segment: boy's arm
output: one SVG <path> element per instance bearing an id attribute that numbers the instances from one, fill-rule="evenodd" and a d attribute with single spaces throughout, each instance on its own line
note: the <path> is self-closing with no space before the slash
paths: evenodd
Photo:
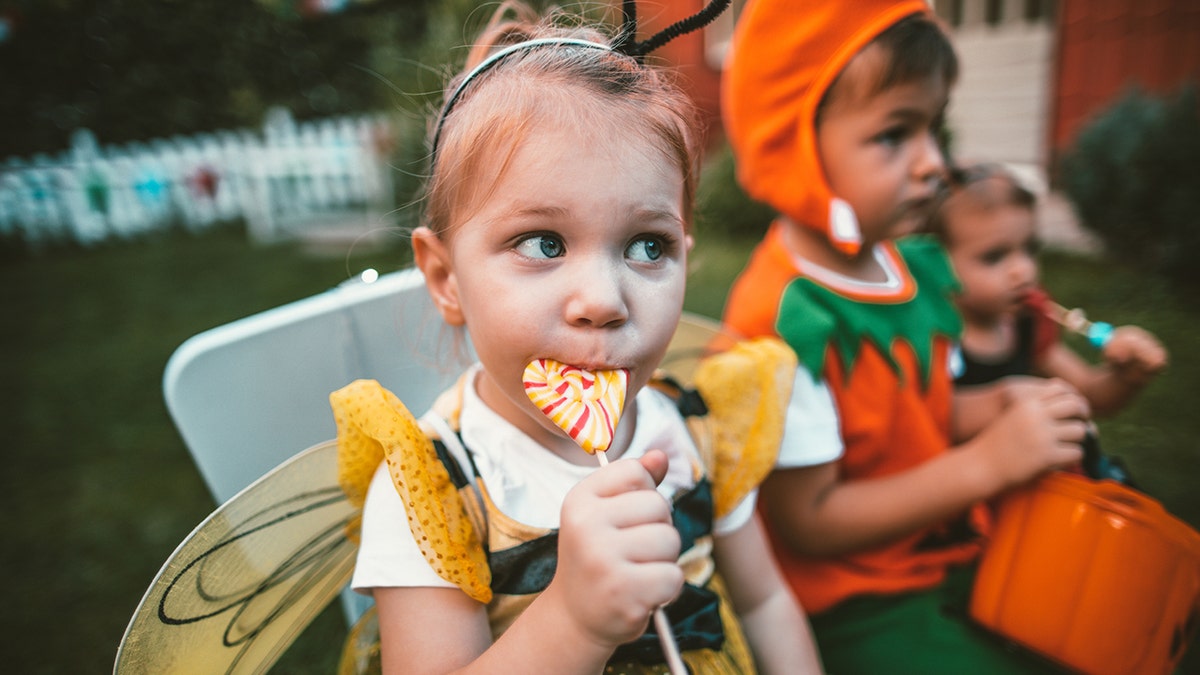
<path id="1" fill-rule="evenodd" d="M 1072 384 L 1087 398 L 1095 412 L 1100 415 L 1112 415 L 1127 405 L 1167 364 L 1167 352 L 1155 337 L 1137 326 L 1123 326 L 1116 329 L 1103 351 L 1105 363 L 1101 365 L 1091 365 L 1060 341 L 1047 348 L 1037 365 L 1039 372 L 1049 376 L 1058 377 Z"/>
<path id="2" fill-rule="evenodd" d="M 798 554 L 833 557 L 878 546 L 959 514 L 973 504 L 1033 478 L 1047 470 L 1069 465 L 1081 459 L 1079 444 L 1086 432 L 1087 403 L 1067 387 L 1033 388 L 1039 393 L 1015 400 L 996 420 L 971 440 L 912 468 L 892 475 L 852 481 L 843 480 L 836 462 L 801 468 L 775 470 L 759 492 L 775 529 Z"/>
<path id="3" fill-rule="evenodd" d="M 1045 387 L 1059 387 L 1065 392 L 1075 391 L 1075 387 L 1064 380 L 1047 380 L 1041 377 L 1020 375 L 1005 377 L 989 384 L 955 387 L 953 395 L 953 413 L 951 417 L 951 444 L 958 444 L 970 440 L 1000 416 L 1011 403 L 1022 398 L 1045 396 Z"/>
<path id="4" fill-rule="evenodd" d="M 738 615 L 760 672 L 767 674 L 792 673 L 823 673 L 815 643 L 806 616 L 783 579 L 769 548 L 761 522 L 756 515 L 744 525 L 730 534 L 715 537 L 714 556 L 717 568 L 725 580 L 734 609 Z"/>

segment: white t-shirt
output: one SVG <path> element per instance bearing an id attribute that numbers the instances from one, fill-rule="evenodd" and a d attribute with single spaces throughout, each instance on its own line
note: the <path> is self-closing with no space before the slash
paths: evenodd
<path id="1" fill-rule="evenodd" d="M 844 454 L 844 446 L 840 435 L 838 414 L 832 395 L 824 381 L 816 381 L 804 366 L 796 368 L 791 397 L 785 414 L 784 435 L 776 465 L 780 468 L 795 468 L 828 463 L 838 459 Z"/>
<path id="2" fill-rule="evenodd" d="M 496 507 L 514 520 L 534 527 L 558 528 L 561 504 L 568 490 L 597 468 L 571 464 L 542 447 L 491 410 L 469 384 L 464 388 L 460 424 L 464 450 L 442 420 L 430 412 L 422 419 L 437 427 L 451 455 L 469 451 Z M 361 544 L 351 585 L 356 590 L 369 593 L 372 587 L 455 587 L 439 576 L 425 560 L 408 526 L 405 510 L 384 463 L 375 471 L 364 506 Z M 621 459 L 639 457 L 652 448 L 664 451 L 669 459 L 669 472 L 657 490 L 667 498 L 694 486 L 692 467 L 698 453 L 675 403 L 662 393 L 646 387 L 636 396 L 636 427 L 631 443 Z M 733 532 L 749 521 L 753 513 L 756 493 L 752 492 L 730 513 L 714 523 L 714 535 Z M 458 458 L 464 471 L 471 472 L 461 453 Z M 475 366 L 468 383 L 474 382 Z"/>

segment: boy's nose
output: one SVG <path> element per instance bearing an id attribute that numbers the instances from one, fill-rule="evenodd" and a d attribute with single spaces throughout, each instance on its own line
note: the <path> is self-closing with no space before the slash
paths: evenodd
<path id="1" fill-rule="evenodd" d="M 596 327 L 611 327 L 623 324 L 628 319 L 629 310 L 618 274 L 610 270 L 593 270 L 589 273 L 577 272 L 571 279 L 572 290 L 568 298 L 565 309 L 565 320 L 572 325 Z"/>
<path id="2" fill-rule="evenodd" d="M 923 135 L 914 165 L 914 173 L 916 178 L 922 182 L 930 181 L 942 178 L 945 172 L 945 158 L 935 132 L 928 132 Z"/>

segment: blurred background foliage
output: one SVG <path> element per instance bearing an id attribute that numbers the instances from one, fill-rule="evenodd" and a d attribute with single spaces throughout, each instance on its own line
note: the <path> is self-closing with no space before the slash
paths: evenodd
<path id="1" fill-rule="evenodd" d="M 290 109 L 297 120 L 388 110 L 415 122 L 437 101 L 448 72 L 446 63 L 460 64 L 465 53 L 453 50 L 487 18 L 495 4 L 463 0 L 204 0 L 0 0 L 0 79 L 5 89 L 0 101 L 0 156 L 62 151 L 76 128 L 90 128 L 105 145 L 233 128 L 259 127 L 268 108 L 280 106 Z M 305 6 L 335 5 L 339 11 L 304 11 Z"/>
<path id="2" fill-rule="evenodd" d="M 0 48 L 0 71 L 6 94 L 0 98 L 0 155 L 56 151 L 67 146 L 71 132 L 80 127 L 91 129 L 103 143 L 120 143 L 223 129 L 261 126 L 264 113 L 271 106 L 287 106 L 298 119 L 384 109 L 391 89 L 379 85 L 382 78 L 409 92 L 416 91 L 410 59 L 430 24 L 430 0 L 378 0 L 341 13 L 299 18 L 261 1 L 227 0 L 208 2 L 122 0 L 42 0 L 8 3 L 12 24 Z"/>
<path id="3" fill-rule="evenodd" d="M 1173 281 L 1194 289 L 1200 288 L 1200 165 L 1200 112 L 1196 84 L 1187 85 L 1171 96 L 1151 95 L 1134 88 L 1097 116 L 1080 133 L 1061 163 L 1061 187 L 1075 205 L 1084 225 L 1098 234 L 1114 257 L 1133 263 L 1144 271 L 1164 274 Z"/>

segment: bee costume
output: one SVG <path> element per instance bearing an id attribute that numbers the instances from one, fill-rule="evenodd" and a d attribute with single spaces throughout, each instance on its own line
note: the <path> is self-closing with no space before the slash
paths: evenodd
<path id="1" fill-rule="evenodd" d="M 468 383 L 466 376 L 435 402 L 431 413 L 418 422 L 395 396 L 372 380 L 358 380 L 330 396 L 338 429 L 340 483 L 353 505 L 364 504 L 368 486 L 382 461 L 402 504 L 414 539 L 436 575 L 486 606 L 494 638 L 499 636 L 551 581 L 556 563 L 557 530 L 521 523 L 498 509 L 476 466 L 473 452 L 459 441 L 459 420 Z M 680 561 L 687 582 L 678 599 L 665 609 L 688 667 L 695 673 L 753 673 L 753 661 L 712 559 L 713 525 L 744 503 L 773 466 L 782 434 L 784 413 L 796 364 L 791 351 L 778 340 L 765 339 L 741 344 L 702 361 L 695 372 L 696 390 L 686 390 L 667 379 L 651 384 L 655 390 L 639 394 L 638 402 L 660 398 L 674 406 L 694 442 L 688 487 L 672 495 L 674 523 L 683 541 Z M 618 648 L 605 671 L 615 673 L 663 673 L 667 668 L 652 624 L 641 638 Z M 377 631 L 371 611 L 353 629 L 343 661 L 342 672 L 361 672 L 377 665 Z M 356 539 L 360 523 L 353 523 L 349 534 Z"/>

